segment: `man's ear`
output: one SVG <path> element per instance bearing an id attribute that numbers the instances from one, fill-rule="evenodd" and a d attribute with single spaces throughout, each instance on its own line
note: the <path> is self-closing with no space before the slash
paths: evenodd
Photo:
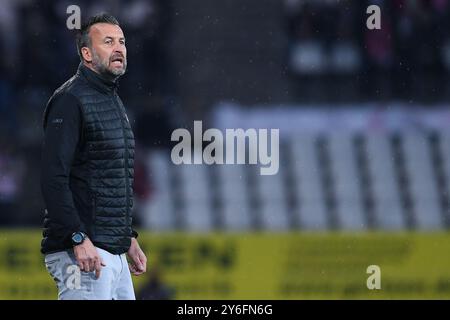
<path id="1" fill-rule="evenodd" d="M 91 50 L 87 47 L 82 47 L 81 49 L 81 53 L 83 58 L 86 62 L 91 63 L 92 61 L 92 55 Z"/>

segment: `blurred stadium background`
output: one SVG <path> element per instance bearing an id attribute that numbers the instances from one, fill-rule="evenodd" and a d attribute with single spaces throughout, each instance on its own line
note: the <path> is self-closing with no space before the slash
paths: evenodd
<path id="1" fill-rule="evenodd" d="M 42 135 L 41 115 L 51 92 L 73 74 L 79 62 L 72 32 L 66 28 L 67 5 L 78 4 L 83 18 L 105 10 L 118 18 L 127 38 L 129 71 L 120 81 L 120 94 L 127 107 L 138 145 L 135 186 L 135 221 L 150 259 L 148 275 L 135 281 L 139 298 L 250 299 L 349 298 L 450 298 L 450 109 L 450 1 L 446 0 L 310 0 L 194 0 L 64 1 L 0 0 L 0 228 L 0 299 L 55 299 L 57 291 L 45 270 L 39 250 L 43 204 L 39 187 L 40 150 Z M 259 165 L 172 165 L 170 133 L 178 127 L 192 129 L 194 120 L 202 120 L 205 128 L 280 128 L 280 172 L 273 176 L 259 176 Z M 373 3 L 381 7 L 381 30 L 366 29 L 366 8 Z M 366 267 L 379 264 L 382 274 L 382 290 L 368 290 Z"/>

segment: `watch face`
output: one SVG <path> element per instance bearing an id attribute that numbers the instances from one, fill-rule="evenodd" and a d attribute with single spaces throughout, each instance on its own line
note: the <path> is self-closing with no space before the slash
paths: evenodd
<path id="1" fill-rule="evenodd" d="M 78 243 L 80 243 L 83 239 L 82 235 L 78 233 L 76 234 L 72 237 L 73 242 Z"/>

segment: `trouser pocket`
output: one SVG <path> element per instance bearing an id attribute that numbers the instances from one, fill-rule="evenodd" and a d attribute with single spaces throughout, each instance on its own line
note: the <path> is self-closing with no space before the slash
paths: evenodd
<path id="1" fill-rule="evenodd" d="M 90 292 L 92 289 L 92 281 L 93 273 L 81 272 L 74 255 L 73 252 L 65 251 L 50 254 L 45 256 L 45 266 L 50 275 L 55 281 L 58 291 L 58 299 L 83 299 L 86 293 Z"/>
<path id="2" fill-rule="evenodd" d="M 65 259 L 64 255 L 67 254 L 63 251 L 59 252 L 45 255 L 45 259 L 44 260 L 45 266 L 48 272 L 55 282 L 59 290 L 60 284 L 63 280 L 63 276 L 61 268 L 62 263 Z"/>

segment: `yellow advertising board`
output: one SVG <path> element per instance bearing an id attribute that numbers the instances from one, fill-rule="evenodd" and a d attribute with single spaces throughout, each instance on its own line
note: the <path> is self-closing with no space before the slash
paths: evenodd
<path id="1" fill-rule="evenodd" d="M 175 233 L 148 233 L 141 231 L 139 240 L 149 259 L 149 271 L 145 276 L 133 277 L 138 298 L 145 288 L 152 288 L 153 268 L 157 270 L 162 282 L 175 299 L 418 299 L 429 298 L 450 299 L 450 234 L 444 233 L 274 233 L 217 233 L 207 234 Z M 41 235 L 39 230 L 2 230 L 0 234 L 0 299 L 55 299 L 57 294 L 55 285 L 45 269 L 42 256 L 39 251 Z"/>

